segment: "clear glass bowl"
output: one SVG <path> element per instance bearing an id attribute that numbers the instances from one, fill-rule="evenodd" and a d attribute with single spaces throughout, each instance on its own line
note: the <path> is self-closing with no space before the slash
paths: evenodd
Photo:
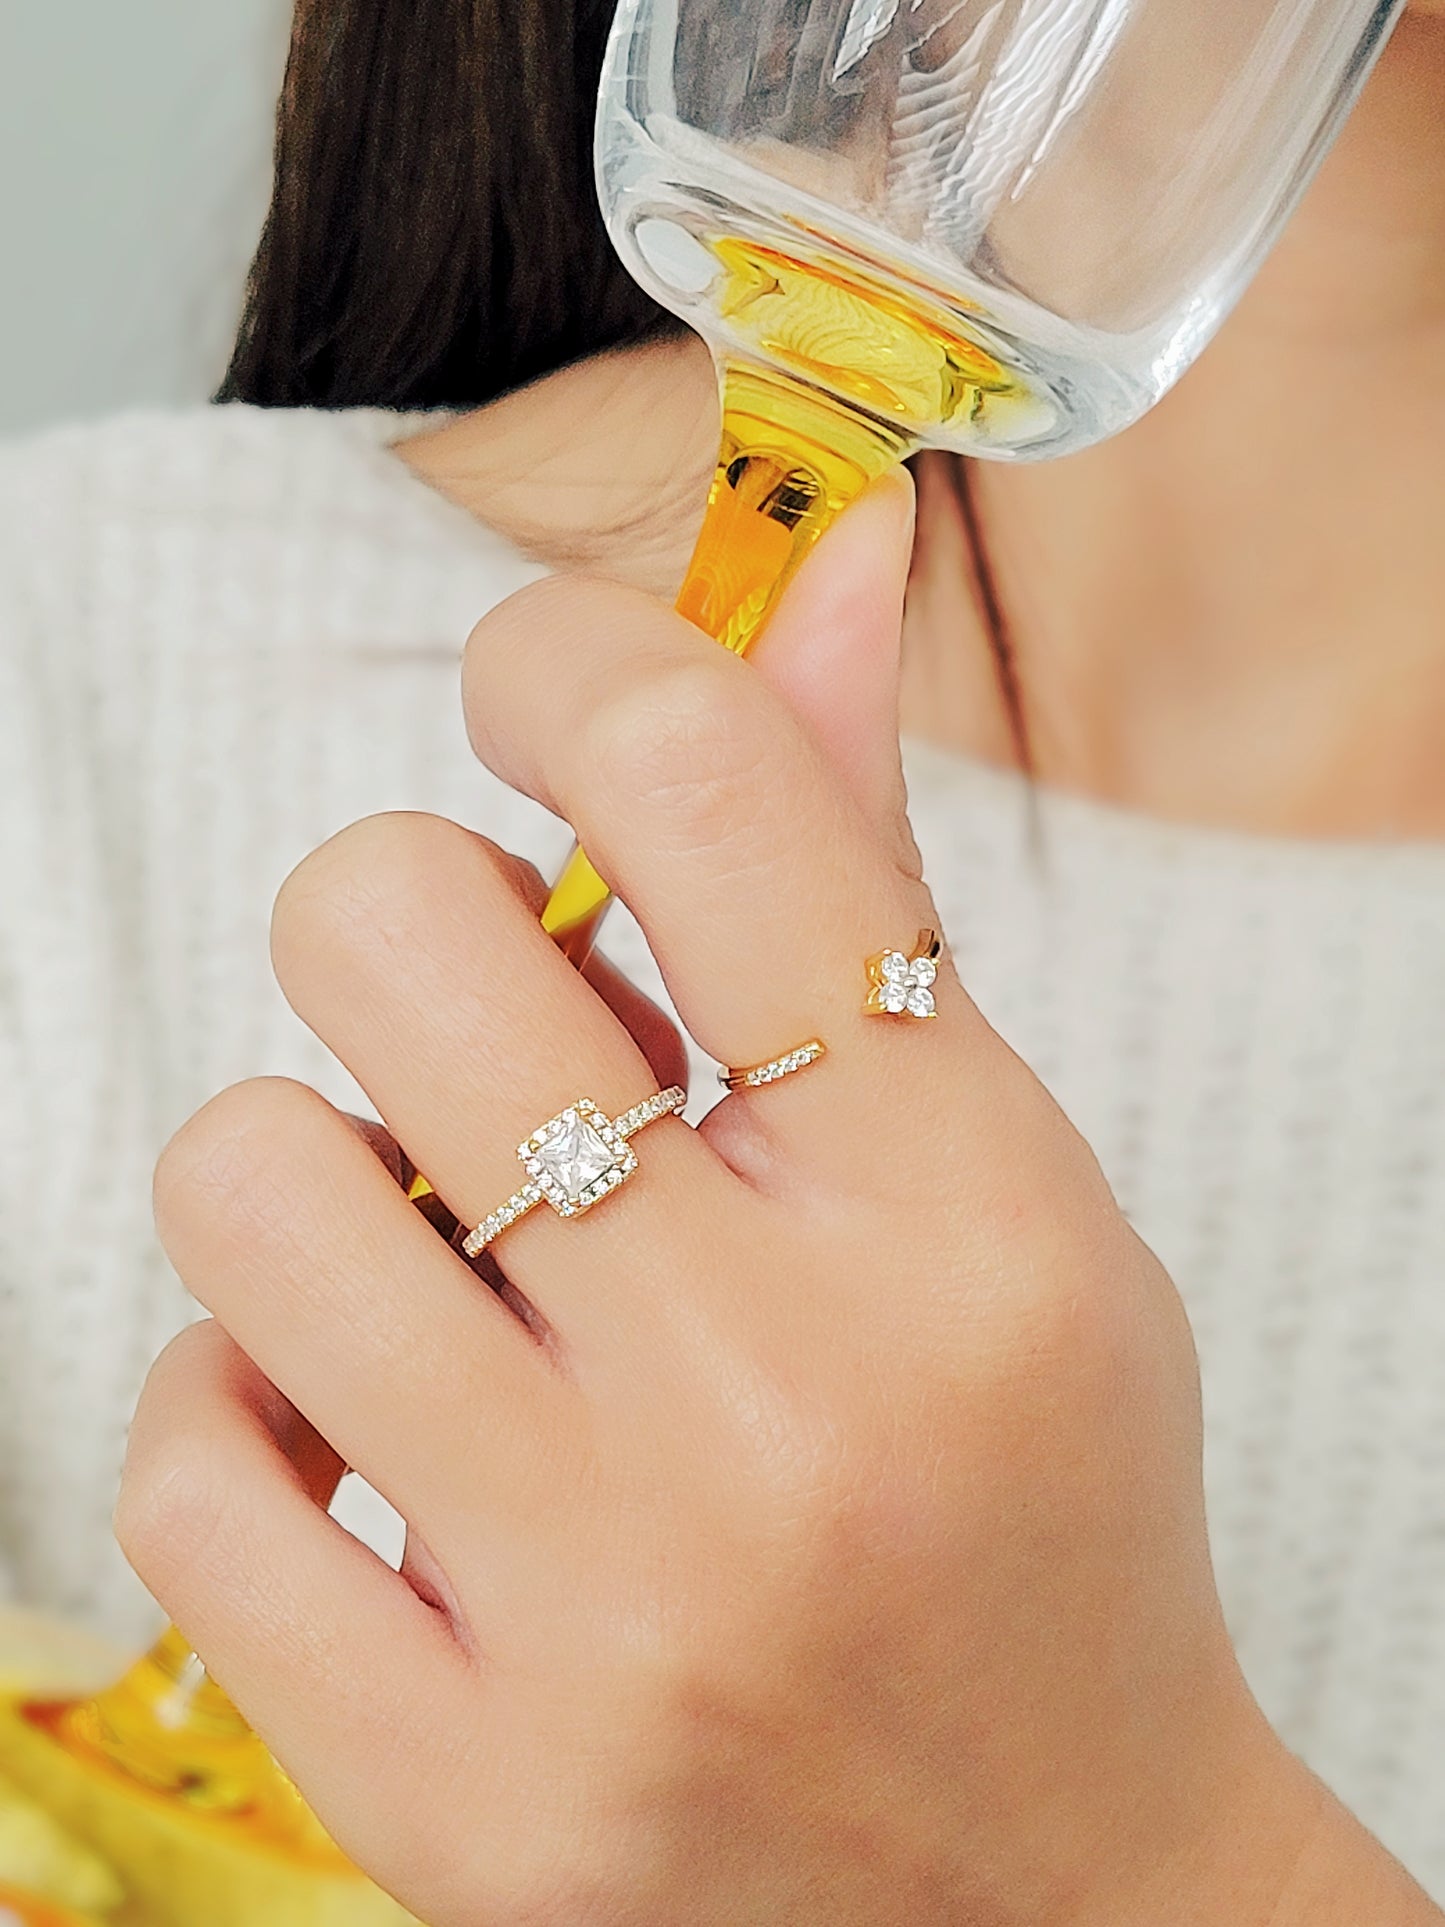
<path id="1" fill-rule="evenodd" d="M 816 0 L 622 0 L 610 46 L 599 111 L 597 159 L 602 204 L 615 244 L 639 282 L 727 354 L 769 363 L 904 425 L 922 442 L 1009 460 L 1069 453 L 1124 428 L 1158 400 L 1202 349 L 1259 265 L 1356 95 L 1399 9 L 1391 0 Z M 887 395 L 890 361 L 902 385 Z"/>

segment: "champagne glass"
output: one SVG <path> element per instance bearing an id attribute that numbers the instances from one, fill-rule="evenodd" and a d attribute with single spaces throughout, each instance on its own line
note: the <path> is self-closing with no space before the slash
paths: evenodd
<path id="1" fill-rule="evenodd" d="M 597 121 L 597 175 L 603 210 L 621 258 L 649 293 L 699 331 L 714 351 L 722 391 L 722 446 L 703 524 L 677 607 L 723 646 L 745 654 L 813 542 L 870 481 L 924 445 L 1011 462 L 1065 455 L 1127 427 L 1164 394 L 1206 345 L 1278 234 L 1366 77 L 1403 0 L 854 0 L 622 0 L 609 45 Z M 31 1710 L 31 1730 L 62 1759 L 301 1862 L 329 1847 L 286 1780 L 175 1632 L 99 1699 Z M 576 849 L 545 908 L 543 923 L 577 964 L 585 961 L 610 895 L 605 880 Z M 456 1224 L 419 1174 L 408 1193 L 445 1233 Z M 271 1902 L 260 1919 L 320 1920 Z"/>
<path id="2" fill-rule="evenodd" d="M 1130 425 L 1161 397 L 1199 354 L 1249 281 L 1328 148 L 1400 9 L 1396 0 L 887 0 L 622 0 L 607 54 L 597 128 L 597 183 L 611 236 L 629 270 L 658 301 L 695 327 L 713 349 L 723 389 L 722 448 L 702 530 L 677 607 L 727 647 L 745 653 L 809 546 L 872 478 L 923 445 L 1009 462 L 1075 452 Z M 574 961 L 584 961 L 609 896 L 606 883 L 575 849 L 542 918 Z"/>

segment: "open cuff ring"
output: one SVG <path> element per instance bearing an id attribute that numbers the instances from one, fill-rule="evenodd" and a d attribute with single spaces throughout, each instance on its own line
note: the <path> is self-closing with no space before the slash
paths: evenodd
<path id="1" fill-rule="evenodd" d="M 579 1216 L 626 1181 L 639 1166 L 629 1140 L 650 1123 L 681 1110 L 687 1099 L 683 1087 L 672 1086 L 655 1093 L 613 1120 L 590 1099 L 582 1097 L 542 1125 L 519 1145 L 516 1153 L 527 1174 L 527 1182 L 472 1230 L 461 1244 L 467 1258 L 475 1258 L 514 1222 L 545 1201 L 562 1217 Z"/>
<path id="2" fill-rule="evenodd" d="M 864 1008 L 866 1014 L 922 1019 L 936 1017 L 934 990 L 943 944 L 937 932 L 929 927 L 919 931 L 910 955 L 892 948 L 879 952 L 865 961 L 869 989 Z M 725 1067 L 718 1070 L 719 1081 L 728 1092 L 763 1087 L 808 1068 L 827 1054 L 827 1046 L 816 1036 L 771 1059 L 745 1067 Z"/>

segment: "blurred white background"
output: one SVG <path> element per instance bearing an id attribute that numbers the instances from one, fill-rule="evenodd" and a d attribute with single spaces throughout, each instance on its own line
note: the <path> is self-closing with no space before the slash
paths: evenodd
<path id="1" fill-rule="evenodd" d="M 284 66 L 292 0 L 0 0 L 0 436 L 140 405 L 205 402 L 224 372 L 268 192 L 275 105 Z M 359 1481 L 349 1477 L 335 1509 L 348 1525 L 394 1561 L 401 1555 L 401 1521 Z"/>
<path id="2" fill-rule="evenodd" d="M 247 267 L 265 208 L 274 105 L 284 63 L 291 0 L 0 0 L 0 434 L 139 404 L 205 400 L 224 370 Z"/>

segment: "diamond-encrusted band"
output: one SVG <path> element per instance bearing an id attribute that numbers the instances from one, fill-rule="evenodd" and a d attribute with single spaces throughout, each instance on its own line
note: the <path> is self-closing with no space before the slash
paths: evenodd
<path id="1" fill-rule="evenodd" d="M 866 1014 L 900 1016 L 927 1019 L 937 1016 L 933 991 L 942 944 L 935 930 L 925 928 L 919 932 L 912 954 L 907 956 L 895 949 L 884 950 L 869 958 L 866 965 L 869 982 L 869 993 L 864 1007 Z"/>
<path id="2" fill-rule="evenodd" d="M 468 1234 L 462 1245 L 463 1253 L 470 1258 L 479 1255 L 498 1235 L 542 1200 L 542 1193 L 531 1183 L 523 1186 Z"/>
<path id="3" fill-rule="evenodd" d="M 509 1226 L 541 1202 L 548 1202 L 561 1217 L 579 1216 L 632 1176 L 639 1163 L 627 1140 L 655 1120 L 682 1110 L 687 1098 L 683 1087 L 673 1086 L 653 1094 L 615 1120 L 607 1117 L 591 1099 L 581 1098 L 538 1128 L 518 1147 L 517 1154 L 527 1174 L 527 1181 L 504 1203 L 482 1220 L 463 1241 L 462 1252 L 474 1259 Z"/>
<path id="4" fill-rule="evenodd" d="M 614 1128 L 618 1136 L 625 1141 L 656 1119 L 680 1110 L 687 1099 L 681 1086 L 673 1086 L 662 1090 L 633 1107 L 614 1121 Z"/>
<path id="5" fill-rule="evenodd" d="M 749 1067 L 720 1069 L 717 1076 L 727 1091 L 761 1087 L 804 1069 L 826 1055 L 826 1045 L 819 1039 L 814 1038 L 777 1057 Z"/>

